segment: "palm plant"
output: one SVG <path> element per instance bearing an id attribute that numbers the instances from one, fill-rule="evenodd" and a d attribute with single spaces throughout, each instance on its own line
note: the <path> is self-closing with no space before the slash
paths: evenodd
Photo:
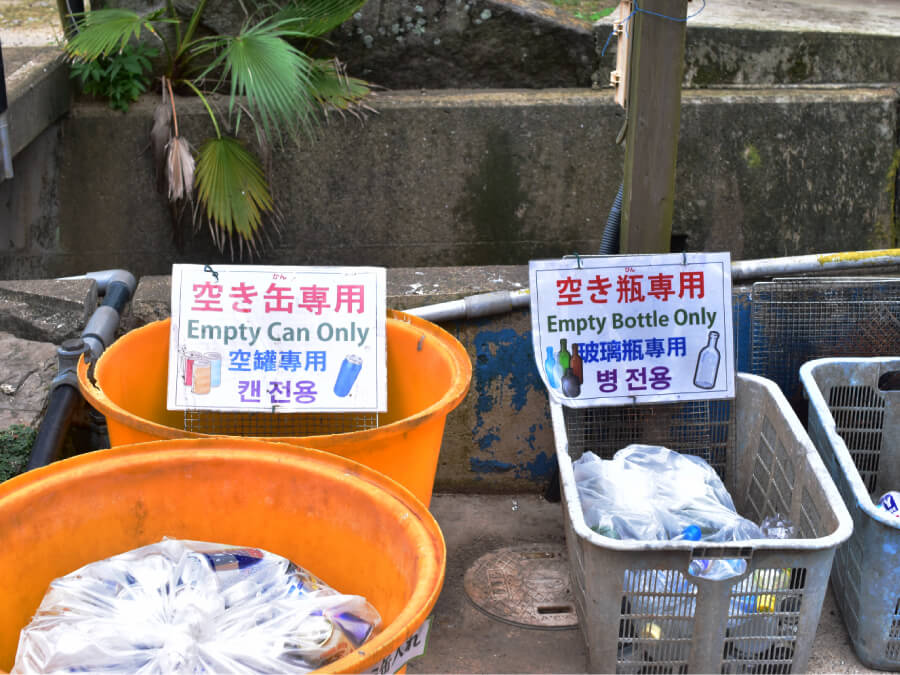
<path id="1" fill-rule="evenodd" d="M 198 27 L 208 0 L 200 0 L 189 17 L 181 17 L 171 0 L 163 8 L 143 15 L 124 8 L 95 9 L 77 17 L 79 31 L 66 45 L 67 56 L 74 61 L 89 63 L 126 49 L 146 31 L 164 46 L 164 64 L 160 77 L 162 101 L 155 110 L 151 137 L 161 189 L 167 194 L 177 224 L 185 208 L 189 207 L 195 227 L 205 220 L 220 251 L 236 239 L 240 252 L 258 253 L 263 219 L 276 213 L 271 191 L 262 163 L 240 137 L 242 123 L 251 125 L 261 148 L 310 137 L 328 109 L 355 113 L 371 109 L 364 102 L 371 93 L 369 83 L 347 76 L 338 60 L 314 58 L 295 44 L 317 39 L 350 18 L 366 0 L 292 0 L 277 8 L 270 5 L 256 7 L 235 35 L 199 35 Z M 211 120 L 215 135 L 205 140 L 197 151 L 180 132 L 174 91 L 194 93 L 201 100 Z M 228 104 L 218 107 L 215 92 L 223 93 Z"/>

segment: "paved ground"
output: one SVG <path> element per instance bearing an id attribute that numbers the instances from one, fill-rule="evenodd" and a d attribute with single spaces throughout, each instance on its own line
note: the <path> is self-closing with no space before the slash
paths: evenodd
<path id="1" fill-rule="evenodd" d="M 61 38 L 60 22 L 55 0 L 0 0 L 0 42 L 5 47 L 32 46 L 36 47 L 57 44 Z"/>
<path id="2" fill-rule="evenodd" d="M 409 664 L 411 673 L 584 673 L 587 666 L 585 646 L 579 630 L 543 630 L 520 628 L 491 618 L 473 605 L 463 588 L 463 578 L 467 569 L 481 556 L 502 547 L 535 542 L 564 542 L 561 504 L 547 502 L 537 495 L 502 496 L 440 494 L 434 497 L 431 509 L 441 526 L 447 543 L 448 560 L 445 584 L 433 614 L 434 620 L 426 654 Z M 812 673 L 871 673 L 855 658 L 842 621 L 828 591 L 808 671 Z"/>

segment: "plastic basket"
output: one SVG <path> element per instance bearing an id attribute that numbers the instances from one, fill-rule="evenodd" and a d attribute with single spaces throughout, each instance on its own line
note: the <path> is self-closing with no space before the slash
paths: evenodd
<path id="1" fill-rule="evenodd" d="M 808 662 L 836 547 L 851 535 L 851 521 L 835 487 L 802 426 L 776 385 L 762 377 L 738 374 L 735 401 L 711 401 L 619 408 L 569 409 L 550 403 L 565 503 L 566 535 L 572 569 L 573 592 L 592 672 L 649 673 L 761 673 L 802 672 Z M 596 534 L 585 525 L 571 462 L 588 449 L 605 458 L 632 442 L 660 445 L 708 459 L 723 479 L 741 515 L 757 522 L 777 512 L 789 515 L 797 529 L 797 538 L 786 540 L 752 540 L 728 546 L 701 545 L 696 542 L 619 541 Z M 687 570 L 692 559 L 747 559 L 747 572 L 730 580 L 714 581 L 690 576 Z M 756 579 L 790 579 L 759 602 L 741 588 L 741 582 L 751 574 Z"/>
<path id="2" fill-rule="evenodd" d="M 877 498 L 886 491 L 900 489 L 900 391 L 884 389 L 882 378 L 892 373 L 900 374 L 900 358 L 833 358 L 811 361 L 801 368 L 800 377 L 809 399 L 809 432 L 833 478 L 854 522 L 854 532 L 849 541 L 838 549 L 832 574 L 832 584 L 836 599 L 855 650 L 861 661 L 870 667 L 900 671 L 900 520 L 876 508 L 870 493 Z"/>

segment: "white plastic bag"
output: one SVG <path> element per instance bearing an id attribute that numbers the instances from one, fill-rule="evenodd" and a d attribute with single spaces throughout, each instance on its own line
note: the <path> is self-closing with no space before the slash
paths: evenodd
<path id="1" fill-rule="evenodd" d="M 590 451 L 585 453 L 572 465 L 586 523 L 590 528 L 603 535 L 620 539 L 651 540 L 675 540 L 683 538 L 685 530 L 691 526 L 699 528 L 702 541 L 725 542 L 764 538 L 758 526 L 737 514 L 731 497 L 721 480 L 711 466 L 701 458 L 678 453 L 664 447 L 633 444 L 617 452 L 612 460 L 603 460 Z"/>
<path id="2" fill-rule="evenodd" d="M 91 564 L 54 581 L 30 624 L 21 632 L 13 673 L 97 671 L 140 673 L 222 673 L 227 672 L 306 673 L 349 653 L 373 634 L 380 623 L 379 613 L 361 596 L 342 595 L 285 558 L 255 548 L 241 548 L 209 543 L 169 539 Z"/>

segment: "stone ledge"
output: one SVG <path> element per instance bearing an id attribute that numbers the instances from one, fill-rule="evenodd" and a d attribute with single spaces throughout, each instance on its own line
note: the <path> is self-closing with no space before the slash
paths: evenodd
<path id="1" fill-rule="evenodd" d="M 73 88 L 69 75 L 69 66 L 61 59 L 61 51 L 56 48 L 3 48 L 4 65 L 9 64 L 7 72 L 8 118 L 11 148 L 13 157 L 17 155 L 54 122 L 68 112 Z"/>
<path id="2" fill-rule="evenodd" d="M 96 282 L 90 279 L 66 280 L 49 280 L 0 281 L 0 331 L 5 331 L 23 339 L 59 344 L 66 339 L 79 336 L 91 314 L 97 306 L 98 296 Z"/>

